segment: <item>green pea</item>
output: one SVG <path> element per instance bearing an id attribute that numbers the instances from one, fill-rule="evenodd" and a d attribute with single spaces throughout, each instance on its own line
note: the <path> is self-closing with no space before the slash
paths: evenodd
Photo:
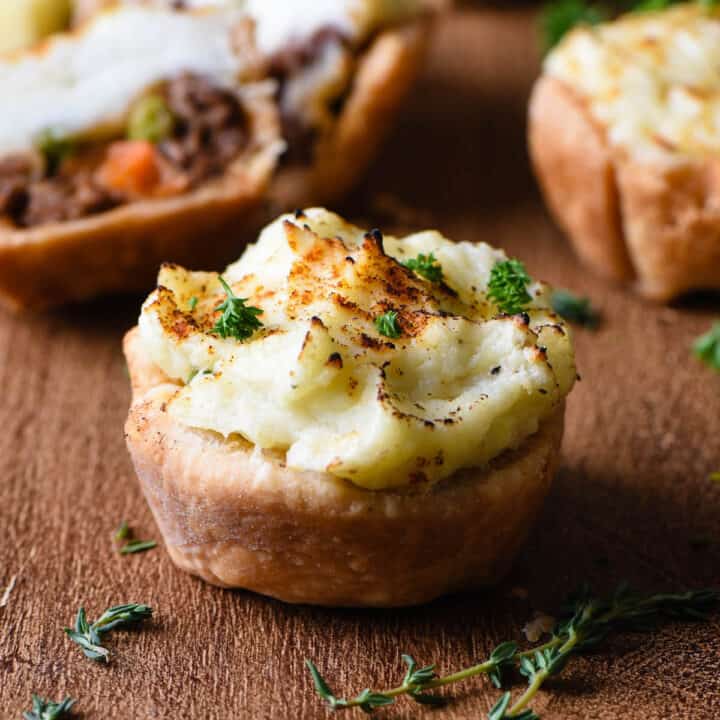
<path id="1" fill-rule="evenodd" d="M 173 115 L 162 97 L 158 95 L 148 95 L 137 102 L 131 110 L 128 122 L 127 133 L 128 138 L 132 140 L 144 140 L 153 143 L 157 143 L 166 139 L 172 134 L 175 123 Z"/>

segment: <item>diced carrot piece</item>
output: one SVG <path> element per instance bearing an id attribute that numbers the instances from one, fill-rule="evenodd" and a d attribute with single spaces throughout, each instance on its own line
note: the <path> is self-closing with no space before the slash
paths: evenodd
<path id="1" fill-rule="evenodd" d="M 107 187 L 113 190 L 131 195 L 151 195 L 161 181 L 161 174 L 154 145 L 147 141 L 137 140 L 113 142 L 109 147 L 105 159 L 98 172 L 99 180 Z"/>

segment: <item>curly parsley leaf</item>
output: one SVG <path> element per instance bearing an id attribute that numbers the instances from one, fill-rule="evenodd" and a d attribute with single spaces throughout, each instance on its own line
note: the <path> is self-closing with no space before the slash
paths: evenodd
<path id="1" fill-rule="evenodd" d="M 264 325 L 257 317 L 264 312 L 259 308 L 246 305 L 247 298 L 237 297 L 221 275 L 219 280 L 227 295 L 226 300 L 214 310 L 223 312 L 221 316 L 217 321 L 211 332 L 223 338 L 233 337 L 241 341 L 248 339 L 258 329 Z"/>
<path id="2" fill-rule="evenodd" d="M 48 128 L 39 133 L 36 139 L 35 146 L 45 160 L 45 166 L 47 175 L 52 176 L 56 174 L 62 163 L 66 158 L 74 153 L 76 149 L 76 144 L 72 139 L 58 130 L 52 128 Z"/>
<path id="3" fill-rule="evenodd" d="M 720 321 L 716 321 L 709 331 L 696 339 L 692 346 L 694 354 L 703 362 L 716 371 L 720 372 Z"/>
<path id="4" fill-rule="evenodd" d="M 527 272 L 523 263 L 515 259 L 510 260 L 502 261 L 495 264 L 491 271 L 487 292 L 488 298 L 495 302 L 499 309 L 506 314 L 519 314 L 532 299 L 526 288 L 531 283 L 531 279 Z"/>
<path id="5" fill-rule="evenodd" d="M 420 253 L 417 257 L 406 260 L 402 265 L 418 275 L 434 283 L 440 283 L 443 279 L 443 272 L 440 264 L 435 257 L 433 253 L 427 255 Z"/>
<path id="6" fill-rule="evenodd" d="M 619 12 L 642 12 L 661 11 L 676 5 L 683 4 L 687 0 L 626 0 L 618 2 L 588 2 L 584 0 L 554 0 L 545 6 L 540 17 L 540 23 L 545 53 L 550 50 L 561 41 L 565 34 L 578 25 L 595 25 L 610 19 Z M 711 10 L 717 7 L 720 0 L 698 0 L 698 4 L 704 9 Z"/>
<path id="7" fill-rule="evenodd" d="M 600 321 L 600 313 L 592 307 L 590 299 L 586 297 L 581 297 L 567 290 L 561 289 L 555 289 L 552 294 L 551 299 L 551 304 L 554 312 L 567 321 L 583 326 L 589 329 L 596 329 Z"/>
<path id="8" fill-rule="evenodd" d="M 391 338 L 396 338 L 400 336 L 402 332 L 397 320 L 398 314 L 396 311 L 388 311 L 374 319 L 375 326 L 381 335 Z"/>
<path id="9" fill-rule="evenodd" d="M 587 3 L 583 0 L 555 0 L 544 7 L 540 17 L 540 24 L 543 41 L 543 46 L 546 53 L 556 46 L 569 31 L 579 25 L 595 25 L 609 18 L 609 12 L 603 5 Z"/>

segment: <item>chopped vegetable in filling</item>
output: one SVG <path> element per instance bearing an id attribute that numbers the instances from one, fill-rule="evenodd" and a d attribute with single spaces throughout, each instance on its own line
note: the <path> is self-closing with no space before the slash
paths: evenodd
<path id="1" fill-rule="evenodd" d="M 76 219 L 108 210 L 136 199 L 167 196 L 184 192 L 223 172 L 246 146 L 248 139 L 246 115 L 238 98 L 231 92 L 218 88 L 201 76 L 184 73 L 167 82 L 164 88 L 139 99 L 129 113 L 125 137 L 103 142 L 76 142 L 49 129 L 38 141 L 36 153 L 10 155 L 0 159 L 0 214 L 19 227 L 31 227 L 48 223 Z"/>

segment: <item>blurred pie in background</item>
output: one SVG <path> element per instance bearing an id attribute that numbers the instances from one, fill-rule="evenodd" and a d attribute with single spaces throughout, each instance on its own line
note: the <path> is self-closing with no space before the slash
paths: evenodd
<path id="1" fill-rule="evenodd" d="M 146 287 L 162 260 L 214 267 L 236 255 L 244 228 L 256 227 L 271 214 L 306 204 L 331 202 L 349 190 L 373 158 L 419 68 L 432 13 L 426 1 L 308 0 L 292 3 L 252 0 L 244 3 L 197 3 L 208 7 L 178 9 L 177 2 L 123 3 L 104 9 L 94 3 L 75 8 L 88 19 L 73 32 L 54 35 L 37 47 L 0 56 L 0 92 L 14 100 L 0 118 L 0 295 L 14 305 L 40 307 L 89 297 L 100 292 Z M 51 27 L 38 19 L 58 3 L 25 2 L 25 24 L 34 16 L 36 29 Z"/>

